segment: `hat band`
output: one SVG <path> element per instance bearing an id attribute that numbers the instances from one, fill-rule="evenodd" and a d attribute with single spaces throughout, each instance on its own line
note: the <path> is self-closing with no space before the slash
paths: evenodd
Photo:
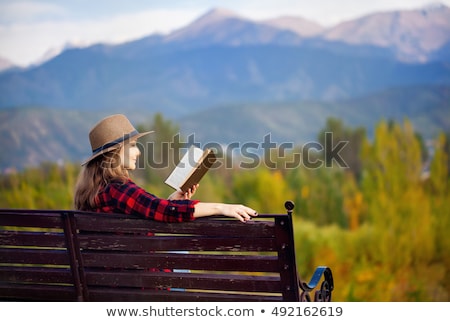
<path id="1" fill-rule="evenodd" d="M 101 151 L 118 144 L 134 136 L 139 134 L 140 133 L 136 130 L 135 130 L 131 132 L 122 136 L 122 137 L 108 143 L 107 143 L 96 149 L 92 150 L 92 153 L 95 154 L 101 152 Z"/>

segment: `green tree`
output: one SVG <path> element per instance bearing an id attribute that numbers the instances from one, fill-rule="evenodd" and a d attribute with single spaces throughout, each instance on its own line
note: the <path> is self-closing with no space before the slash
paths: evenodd
<path id="1" fill-rule="evenodd" d="M 304 218 L 312 221 L 320 226 L 328 225 L 335 223 L 342 227 L 348 227 L 348 220 L 343 210 L 343 200 L 342 187 L 345 183 L 345 173 L 341 169 L 335 168 L 327 168 L 323 167 L 316 169 L 307 169 L 303 167 L 298 167 L 300 168 L 292 169 L 285 173 L 286 180 L 296 205 L 296 209 L 295 213 Z"/>
<path id="2" fill-rule="evenodd" d="M 363 143 L 366 138 L 366 130 L 362 127 L 360 127 L 353 129 L 344 125 L 343 121 L 335 118 L 328 118 L 324 129 L 319 132 L 318 137 L 318 142 L 325 148 L 321 153 L 326 165 L 329 166 L 333 166 L 333 154 L 331 153 L 332 149 L 337 147 L 340 142 L 345 142 L 345 145 L 339 151 L 339 155 L 347 165 L 349 171 L 353 172 L 357 179 L 359 178 L 362 168 L 362 164 L 360 154 L 361 148 Z"/>
<path id="3" fill-rule="evenodd" d="M 373 144 L 367 143 L 364 148 L 363 158 L 366 165 L 363 180 L 363 188 L 365 199 L 368 204 L 368 219 L 375 227 L 379 241 L 375 246 L 375 253 L 379 260 L 393 268 L 411 265 L 420 260 L 429 260 L 433 250 L 433 235 L 430 205 L 424 193 L 421 180 L 422 164 L 420 145 L 409 121 L 405 121 L 403 127 L 397 124 L 390 126 L 385 122 L 381 122 L 377 127 Z"/>
<path id="4" fill-rule="evenodd" d="M 447 140 L 446 135 L 442 134 L 435 140 L 434 153 L 430 168 L 430 172 L 427 184 L 427 190 L 431 204 L 431 208 L 433 213 L 433 221 L 436 232 L 435 238 L 436 250 L 436 257 L 435 262 L 440 263 L 445 267 L 445 288 L 448 294 L 450 294 L 450 238 L 448 234 L 450 230 L 450 189 L 449 166 L 449 156 L 447 150 Z"/>
<path id="5" fill-rule="evenodd" d="M 157 192 L 166 193 L 170 191 L 168 188 L 161 185 L 179 161 L 179 157 L 182 139 L 179 132 L 179 126 L 170 120 L 165 119 L 161 113 L 156 113 L 149 127 L 144 127 L 142 124 L 137 126 L 138 131 L 153 131 L 155 132 L 139 140 L 139 146 L 141 150 L 141 155 L 138 161 L 138 169 L 134 171 L 133 176 L 136 180 L 141 180 L 143 184 L 152 186 L 152 190 Z"/>

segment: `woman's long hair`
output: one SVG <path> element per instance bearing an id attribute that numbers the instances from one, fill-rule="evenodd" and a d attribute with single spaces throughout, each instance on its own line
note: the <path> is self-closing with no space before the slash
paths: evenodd
<path id="1" fill-rule="evenodd" d="M 92 160 L 84 166 L 82 168 L 75 187 L 74 198 L 74 206 L 76 210 L 87 211 L 95 211 L 97 207 L 96 204 L 96 200 L 98 193 L 113 181 L 116 182 L 124 182 L 128 180 L 129 176 L 128 171 L 122 167 L 120 156 L 120 146 L 119 148 L 103 154 Z"/>

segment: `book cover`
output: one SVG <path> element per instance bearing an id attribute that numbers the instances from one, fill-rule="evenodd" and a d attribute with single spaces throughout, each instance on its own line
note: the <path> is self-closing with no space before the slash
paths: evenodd
<path id="1" fill-rule="evenodd" d="M 185 192 L 191 187 L 199 182 L 208 170 L 209 170 L 216 160 L 214 152 L 210 149 L 203 150 L 193 145 L 191 146 L 175 168 L 164 182 L 176 190 L 179 190 Z"/>

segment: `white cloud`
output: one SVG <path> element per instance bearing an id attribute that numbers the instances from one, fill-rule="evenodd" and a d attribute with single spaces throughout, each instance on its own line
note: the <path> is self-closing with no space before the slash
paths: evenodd
<path id="1" fill-rule="evenodd" d="M 3 24 L 7 24 L 21 22 L 29 22 L 36 21 L 44 19 L 50 19 L 61 18 L 65 17 L 67 13 L 64 7 L 55 4 L 38 2 L 26 1 L 17 1 L 13 2 L 0 2 L 0 22 Z"/>
<path id="2" fill-rule="evenodd" d="M 166 33 L 189 23 L 199 15 L 198 11 L 162 10 L 154 10 L 152 11 L 145 11 L 134 14 L 119 15 L 99 20 L 71 21 L 55 21 L 13 24 L 0 27 L 0 55 L 7 58 L 17 64 L 25 66 L 38 60 L 52 49 L 63 47 L 68 44 L 87 45 L 100 42 L 105 43 L 118 43 L 143 37 L 156 32 L 161 33 Z"/>

